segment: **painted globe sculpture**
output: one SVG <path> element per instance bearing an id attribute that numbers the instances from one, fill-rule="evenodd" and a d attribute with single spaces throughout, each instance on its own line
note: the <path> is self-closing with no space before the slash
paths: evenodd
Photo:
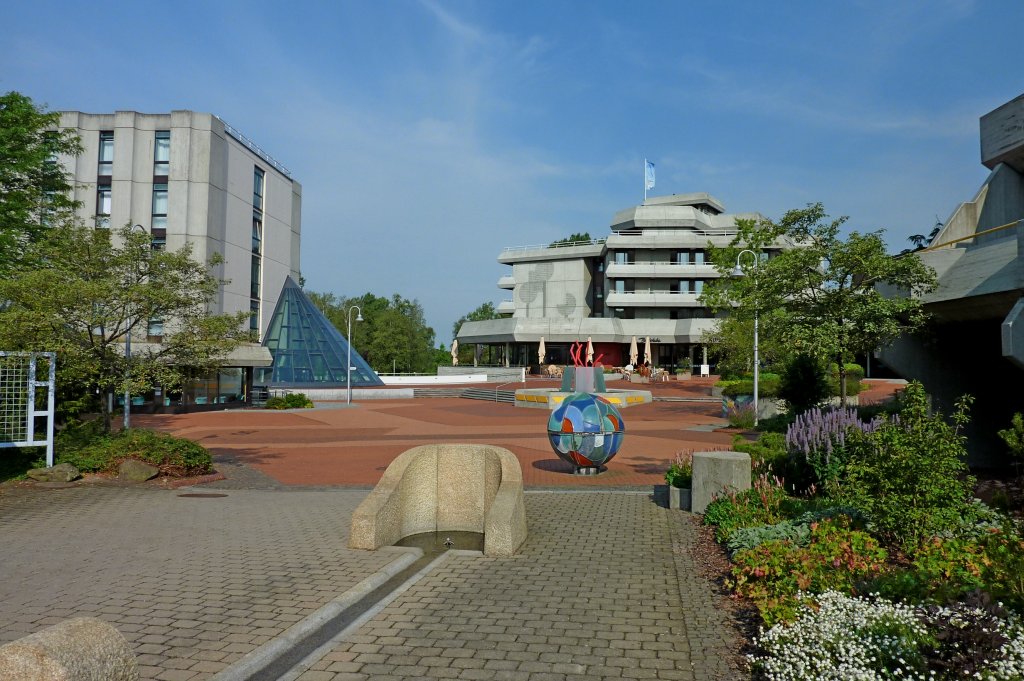
<path id="1" fill-rule="evenodd" d="M 551 447 L 560 458 L 572 464 L 577 472 L 581 469 L 597 469 L 612 459 L 621 447 L 625 432 L 625 424 L 619 411 L 605 399 L 590 393 L 574 393 L 565 398 L 559 407 L 552 412 L 548 422 L 548 434 Z"/>

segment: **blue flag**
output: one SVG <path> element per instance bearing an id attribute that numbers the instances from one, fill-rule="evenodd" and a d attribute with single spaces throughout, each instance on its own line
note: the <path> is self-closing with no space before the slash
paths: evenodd
<path id="1" fill-rule="evenodd" d="M 645 189 L 649 190 L 655 188 L 655 163 L 645 160 Z"/>

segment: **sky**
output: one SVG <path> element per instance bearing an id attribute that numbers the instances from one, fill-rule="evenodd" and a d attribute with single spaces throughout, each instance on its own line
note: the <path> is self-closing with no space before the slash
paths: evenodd
<path id="1" fill-rule="evenodd" d="M 52 110 L 165 112 L 186 109 L 215 113 L 287 166 L 303 187 L 301 267 L 307 289 L 351 297 L 367 292 L 418 300 L 440 343 L 450 343 L 453 322 L 482 303 L 511 297 L 495 285 L 511 269 L 496 262 L 503 247 L 542 244 L 579 232 L 605 236 L 614 213 L 643 201 L 643 159 L 656 163 L 656 195 L 707 191 L 730 212 L 759 212 L 775 220 L 790 209 L 821 201 L 832 216 L 848 216 L 850 230 L 884 230 L 892 251 L 899 251 L 973 197 L 988 173 L 979 160 L 978 117 L 1024 92 L 1019 46 L 1024 7 L 1020 0 L 739 1 L 629 2 L 606 0 L 497 1 L 391 0 L 319 2 L 185 1 L 168 5 L 110 0 L 106 2 L 6 2 L 0 17 L 0 91 L 18 90 Z"/>

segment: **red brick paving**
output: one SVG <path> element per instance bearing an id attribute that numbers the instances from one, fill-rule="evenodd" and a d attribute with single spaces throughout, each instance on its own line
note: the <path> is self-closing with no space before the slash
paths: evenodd
<path id="1" fill-rule="evenodd" d="M 547 411 L 459 398 L 423 398 L 405 400 L 365 400 L 350 408 L 318 409 L 302 413 L 253 410 L 135 417 L 139 425 L 157 428 L 199 441 L 216 454 L 227 454 L 286 485 L 374 485 L 388 465 L 399 453 L 417 445 L 442 442 L 482 443 L 506 447 L 519 457 L 526 486 L 600 487 L 605 486 L 648 486 L 663 482 L 663 473 L 676 453 L 685 449 L 700 451 L 729 448 L 734 433 L 688 430 L 694 426 L 725 426 L 718 403 L 660 402 L 623 409 L 627 434 L 621 451 L 598 477 L 572 476 L 570 466 L 554 456 L 546 437 Z M 635 386 L 651 389 L 657 397 L 708 397 L 713 378 Z M 883 383 L 868 392 L 873 401 L 898 386 Z M 529 387 L 541 387 L 551 382 L 530 380 Z"/>

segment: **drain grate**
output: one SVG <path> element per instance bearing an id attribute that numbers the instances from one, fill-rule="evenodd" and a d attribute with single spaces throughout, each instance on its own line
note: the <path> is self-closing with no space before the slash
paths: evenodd
<path id="1" fill-rule="evenodd" d="M 176 496 L 186 498 L 218 498 L 227 497 L 227 494 L 219 493 L 186 493 L 182 494 L 179 494 Z"/>

